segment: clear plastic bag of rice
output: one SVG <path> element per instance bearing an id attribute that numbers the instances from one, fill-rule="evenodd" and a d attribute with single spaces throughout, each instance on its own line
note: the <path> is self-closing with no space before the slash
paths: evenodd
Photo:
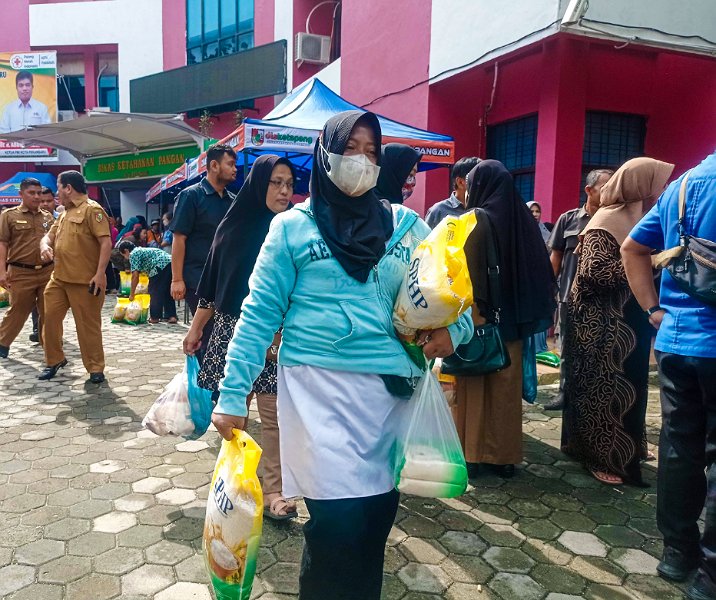
<path id="1" fill-rule="evenodd" d="M 207 506 L 203 540 L 205 559 L 217 600 L 249 600 L 256 569 L 256 564 L 262 530 L 263 508 L 263 495 L 256 472 L 262 450 L 251 436 L 244 431 L 234 430 L 234 438 L 230 441 L 223 440 L 212 480 Z"/>

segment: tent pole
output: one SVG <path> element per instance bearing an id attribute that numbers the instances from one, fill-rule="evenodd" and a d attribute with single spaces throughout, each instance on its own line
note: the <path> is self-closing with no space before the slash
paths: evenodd
<path id="1" fill-rule="evenodd" d="M 247 150 L 243 150 L 242 152 L 244 156 L 243 173 L 243 179 L 242 186 L 244 181 L 245 183 L 247 176 L 248 178 L 249 168 L 248 161 L 249 153 Z"/>

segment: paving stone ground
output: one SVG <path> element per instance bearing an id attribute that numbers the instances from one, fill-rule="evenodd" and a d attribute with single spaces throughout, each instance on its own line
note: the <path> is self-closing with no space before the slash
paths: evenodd
<path id="1" fill-rule="evenodd" d="M 182 366 L 180 347 L 185 327 L 164 325 L 129 327 L 109 324 L 113 298 L 109 298 L 104 312 L 108 383 L 101 386 L 86 385 L 71 318 L 65 323 L 69 366 L 52 382 L 36 381 L 42 358 L 40 347 L 27 341 L 27 327 L 0 368 L 0 597 L 9 599 L 78 600 L 126 599 L 199 600 L 211 598 L 200 550 L 205 501 L 219 442 L 217 434 L 210 431 L 199 441 L 159 438 L 141 428 L 141 419 L 164 386 Z M 470 599 L 539 600 L 682 599 L 684 586 L 674 586 L 655 576 L 654 569 L 662 548 L 655 522 L 655 462 L 644 466 L 651 489 L 603 487 L 558 450 L 561 418 L 537 405 L 524 410 L 525 461 L 512 481 L 485 475 L 460 499 L 440 501 L 404 496 L 386 554 L 384 596 L 386 600 Z M 266 522 L 253 597 L 268 600 L 296 598 L 305 506 L 300 505 L 300 518 L 293 524 Z M 659 427 L 657 390 L 651 387 L 647 434 L 653 450 Z M 555 391 L 548 386 L 541 388 L 539 402 L 547 401 Z M 260 436 L 257 413 L 252 413 L 251 433 Z"/>

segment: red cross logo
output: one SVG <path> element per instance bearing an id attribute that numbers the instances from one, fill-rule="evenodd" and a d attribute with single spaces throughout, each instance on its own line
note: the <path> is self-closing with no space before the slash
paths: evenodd
<path id="1" fill-rule="evenodd" d="M 13 61 L 13 63 L 16 68 L 20 68 L 22 65 L 23 60 L 19 57 L 15 57 Z"/>

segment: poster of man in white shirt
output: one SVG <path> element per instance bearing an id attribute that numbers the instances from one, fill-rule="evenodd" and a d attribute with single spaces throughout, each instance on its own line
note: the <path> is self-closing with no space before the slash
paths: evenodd
<path id="1" fill-rule="evenodd" d="M 2 117 L 0 117 L 0 133 L 7 133 L 20 130 L 32 125 L 46 124 L 51 122 L 48 107 L 37 99 L 33 98 L 34 84 L 34 75 L 29 71 L 24 70 L 18 72 L 15 78 L 15 82 L 17 93 L 17 99 L 9 103 L 3 108 Z"/>
<path id="2" fill-rule="evenodd" d="M 57 52 L 52 50 L 35 52 L 0 52 L 0 162 L 49 162 L 58 160 L 58 149 L 45 146 L 25 145 L 20 141 L 9 139 L 5 136 L 19 135 L 25 129 L 56 123 L 58 112 L 57 81 Z"/>

